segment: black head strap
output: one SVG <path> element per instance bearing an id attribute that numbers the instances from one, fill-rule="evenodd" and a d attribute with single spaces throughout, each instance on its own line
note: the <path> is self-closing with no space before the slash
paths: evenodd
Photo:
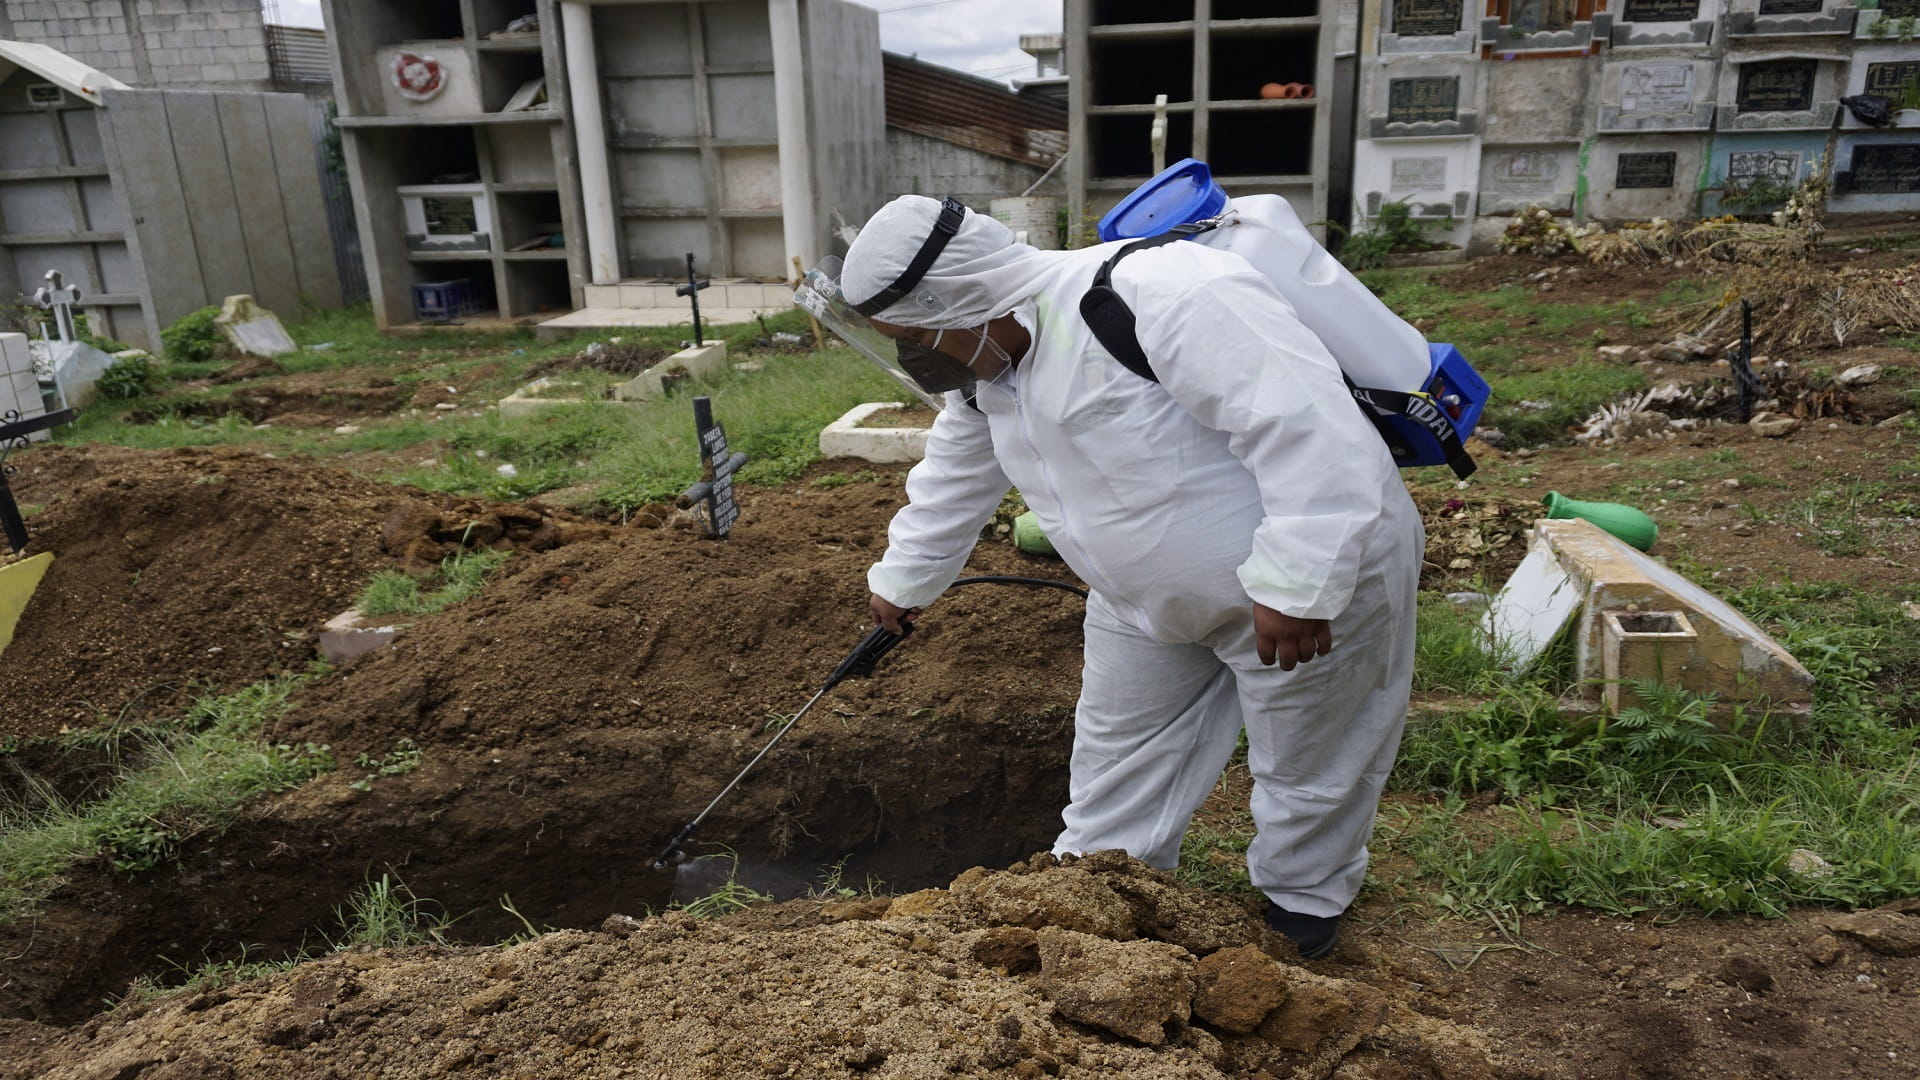
<path id="1" fill-rule="evenodd" d="M 870 318 L 889 307 L 906 295 L 918 284 L 959 229 L 967 211 L 965 205 L 950 196 L 945 198 L 933 230 L 908 266 L 897 279 L 872 298 L 855 305 L 854 309 L 862 315 Z"/>

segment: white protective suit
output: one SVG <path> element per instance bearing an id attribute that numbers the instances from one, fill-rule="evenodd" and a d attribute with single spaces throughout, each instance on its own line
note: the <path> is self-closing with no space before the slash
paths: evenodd
<path id="1" fill-rule="evenodd" d="M 1257 836 L 1247 854 L 1253 883 L 1279 906 L 1302 915 L 1341 914 L 1362 884 L 1367 838 L 1404 723 L 1411 677 L 1422 524 L 1382 439 L 1349 396 L 1335 361 L 1270 283 L 1239 256 L 1184 241 L 1138 251 L 1118 264 L 1112 283 L 1136 315 L 1139 340 L 1162 382 L 1132 374 L 1098 345 L 1077 306 L 1114 243 L 1072 252 L 1037 252 L 992 218 L 972 212 L 921 284 L 949 306 L 940 328 L 976 327 L 1011 311 L 1032 334 L 1033 346 L 1004 377 L 976 389 L 976 409 L 951 393 L 907 482 L 908 503 L 891 521 L 887 553 L 868 573 L 871 592 L 903 608 L 927 606 L 956 578 L 1009 485 L 1017 486 L 1065 562 L 1090 586 L 1082 694 L 1077 709 L 1070 796 L 1057 853 L 1120 848 L 1162 869 L 1177 865 L 1183 834 L 1247 730 Z M 847 255 L 842 290 L 854 302 L 875 295 L 910 262 L 938 215 L 938 202 L 908 195 L 880 210 Z M 1259 663 L 1252 617 L 1254 601 L 1298 619 L 1331 619 L 1332 652 L 1288 672 Z M 916 327 L 934 324 L 899 303 L 876 317 Z"/>

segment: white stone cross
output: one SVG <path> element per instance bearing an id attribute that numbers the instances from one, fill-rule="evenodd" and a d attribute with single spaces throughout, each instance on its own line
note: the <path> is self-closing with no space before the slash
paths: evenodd
<path id="1" fill-rule="evenodd" d="M 40 307 L 54 311 L 59 341 L 73 343 L 77 338 L 71 309 L 82 300 L 82 290 L 76 285 L 63 284 L 63 276 L 58 269 L 48 271 L 45 277 L 46 284 L 34 293 L 34 299 Z"/>

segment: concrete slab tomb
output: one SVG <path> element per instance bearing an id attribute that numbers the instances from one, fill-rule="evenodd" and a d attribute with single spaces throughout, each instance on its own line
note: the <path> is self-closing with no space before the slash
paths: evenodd
<path id="1" fill-rule="evenodd" d="M 1488 640 L 1516 671 L 1528 667 L 1563 628 L 1573 635 L 1576 675 L 1582 696 L 1613 714 L 1638 703 L 1631 682 L 1644 681 L 1680 686 L 1699 695 L 1713 695 L 1715 722 L 1725 722 L 1736 708 L 1804 718 L 1811 708 L 1813 677 L 1786 649 L 1726 602 L 1669 567 L 1631 547 L 1582 519 L 1536 521 L 1528 556 L 1493 601 L 1483 625 Z"/>

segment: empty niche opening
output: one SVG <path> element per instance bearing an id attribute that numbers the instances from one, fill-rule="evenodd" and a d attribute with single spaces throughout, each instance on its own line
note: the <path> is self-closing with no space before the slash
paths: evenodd
<path id="1" fill-rule="evenodd" d="M 362 137 L 372 136 L 389 144 L 381 158 L 397 163 L 396 185 L 409 186 L 442 183 L 474 183 L 479 181 L 479 158 L 471 130 L 459 127 L 418 127 L 399 130 L 363 133 Z"/>
<path id="2" fill-rule="evenodd" d="M 1619 613 L 1613 616 L 1621 631 L 1626 634 L 1688 634 L 1692 631 L 1683 616 L 1674 612 L 1645 612 L 1641 613 Z"/>
<path id="3" fill-rule="evenodd" d="M 1312 172 L 1315 109 L 1288 109 L 1213 113 L 1210 120 L 1209 144 L 1211 169 L 1217 176 L 1301 176 Z"/>
<path id="4" fill-rule="evenodd" d="M 1310 17 L 1318 14 L 1319 9 L 1318 0 L 1214 0 L 1211 17 L 1215 21 L 1222 21 L 1256 19 Z"/>
<path id="5" fill-rule="evenodd" d="M 1089 23 L 1094 26 L 1176 22 L 1192 20 L 1195 9 L 1193 0 L 1094 0 Z"/>
<path id="6" fill-rule="evenodd" d="M 1165 94 L 1170 102 L 1190 102 L 1193 90 L 1193 52 L 1191 43 L 1183 39 L 1162 38 L 1146 40 L 1095 40 L 1090 42 L 1091 102 L 1096 105 L 1153 104 L 1156 95 Z"/>
<path id="7" fill-rule="evenodd" d="M 497 216 L 496 228 L 505 251 L 515 252 L 554 249 L 553 237 L 563 231 L 560 200 L 557 192 L 497 193 L 495 200 Z"/>
<path id="8" fill-rule="evenodd" d="M 1104 178 L 1125 177 L 1149 177 L 1154 172 L 1151 139 L 1152 116 L 1104 116 L 1089 118 L 1089 129 L 1093 175 Z M 1165 159 L 1169 164 L 1192 155 L 1192 116 L 1187 113 L 1169 113 Z"/>
<path id="9" fill-rule="evenodd" d="M 391 44 L 410 42 L 451 40 L 463 38 L 465 34 L 461 18 L 460 4 L 416 3 L 382 4 L 372 9 L 375 13 L 371 36 L 376 43 Z"/>
<path id="10" fill-rule="evenodd" d="M 1209 95 L 1212 100 L 1220 101 L 1260 99 L 1264 84 L 1314 84 L 1317 79 L 1317 33 L 1308 30 L 1303 32 L 1217 35 L 1213 37 Z M 1315 86 L 1316 95 L 1327 88 Z"/>
<path id="11" fill-rule="evenodd" d="M 571 310 L 571 288 L 567 265 L 561 261 L 515 262 L 507 264 L 507 275 L 512 311 L 516 317 L 531 314 L 546 314 Z"/>

